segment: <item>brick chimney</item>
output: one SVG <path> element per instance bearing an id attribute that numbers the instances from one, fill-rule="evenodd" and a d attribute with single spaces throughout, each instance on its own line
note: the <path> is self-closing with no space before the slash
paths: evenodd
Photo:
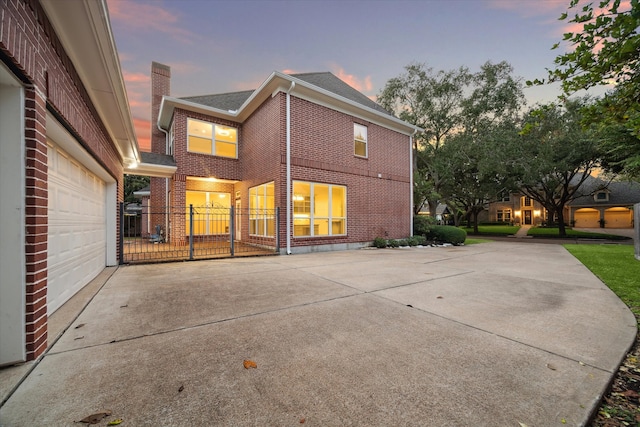
<path id="1" fill-rule="evenodd" d="M 166 145 L 165 134 L 157 128 L 157 122 L 160 105 L 162 101 L 162 97 L 166 95 L 170 95 L 170 84 L 171 72 L 169 66 L 152 61 L 151 72 L 151 133 L 151 152 L 162 154 L 166 154 Z"/>

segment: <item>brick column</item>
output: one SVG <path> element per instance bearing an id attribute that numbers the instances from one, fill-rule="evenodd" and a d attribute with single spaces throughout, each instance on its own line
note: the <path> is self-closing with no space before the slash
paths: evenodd
<path id="1" fill-rule="evenodd" d="M 25 101 L 26 193 L 25 231 L 26 279 L 26 342 L 27 360 L 35 360 L 47 347 L 47 271 L 48 205 L 47 198 L 48 192 L 47 175 L 48 171 L 47 160 L 46 125 L 46 97 L 36 88 L 25 88 Z"/>

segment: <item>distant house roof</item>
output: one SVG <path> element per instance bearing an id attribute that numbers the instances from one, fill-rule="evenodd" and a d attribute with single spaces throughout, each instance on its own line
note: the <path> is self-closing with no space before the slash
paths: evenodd
<path id="1" fill-rule="evenodd" d="M 589 177 L 582 185 L 579 191 L 581 195 L 569 204 L 573 207 L 585 206 L 592 207 L 596 205 L 627 206 L 632 205 L 636 203 L 640 203 L 640 183 L 636 182 L 622 181 L 613 181 L 609 182 L 600 178 Z M 594 194 L 605 190 L 608 194 L 608 199 L 600 201 L 594 199 Z"/>
<path id="2" fill-rule="evenodd" d="M 177 165 L 172 155 L 168 155 L 148 152 L 140 152 L 141 161 L 136 168 L 127 173 L 133 172 L 137 175 L 160 177 L 171 177 L 177 169 Z"/>

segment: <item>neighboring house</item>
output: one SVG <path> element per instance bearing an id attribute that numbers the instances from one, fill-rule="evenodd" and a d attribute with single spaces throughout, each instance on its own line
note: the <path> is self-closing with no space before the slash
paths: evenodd
<path id="1" fill-rule="evenodd" d="M 48 347 L 48 319 L 51 314 L 106 267 L 118 264 L 118 205 L 123 199 L 123 166 L 138 163 L 139 154 L 125 89 L 105 3 L 101 0 L 2 0 L 0 8 L 0 206 L 0 358 L 0 365 L 36 359 Z"/>
<path id="2" fill-rule="evenodd" d="M 567 218 L 577 228 L 595 228 L 599 227 L 610 228 L 633 228 L 633 205 L 640 202 L 640 183 L 624 181 L 613 181 L 609 182 L 598 178 L 589 178 L 583 185 L 580 191 L 583 196 L 577 198 L 569 204 Z"/>
<path id="3" fill-rule="evenodd" d="M 588 177 L 579 190 L 580 195 L 565 206 L 564 217 L 566 223 L 577 228 L 633 228 L 633 205 L 640 202 L 640 183 L 621 181 L 609 181 L 594 177 Z M 547 210 L 537 202 L 521 194 L 507 194 L 503 199 L 489 204 L 488 210 L 483 211 L 482 222 L 501 222 L 528 225 L 540 225 L 547 219 Z"/>
<path id="4" fill-rule="evenodd" d="M 274 71 L 257 90 L 181 98 L 170 97 L 170 67 L 152 63 L 152 159 L 144 152 L 139 174 L 155 167 L 150 190 L 151 227 L 161 225 L 169 241 L 176 245 L 186 241 L 190 229 L 189 216 L 172 217 L 155 214 L 168 209 L 185 209 L 191 205 L 220 212 L 235 209 L 235 223 L 229 218 L 209 221 L 194 228 L 196 235 L 228 235 L 233 230 L 235 239 L 246 244 L 279 244 L 281 253 L 287 253 L 354 248 L 369 244 L 375 237 L 404 238 L 412 234 L 412 137 L 419 128 L 394 117 L 374 102 L 330 73 L 285 74 Z M 157 173 L 164 167 L 165 174 Z"/>

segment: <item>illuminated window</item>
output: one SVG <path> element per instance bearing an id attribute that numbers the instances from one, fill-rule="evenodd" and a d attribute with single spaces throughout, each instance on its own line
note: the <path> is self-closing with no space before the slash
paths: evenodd
<path id="1" fill-rule="evenodd" d="M 342 235 L 346 235 L 346 187 L 342 186 L 317 183 L 294 181 L 293 186 L 293 211 L 294 237 L 308 237 Z"/>
<path id="2" fill-rule="evenodd" d="M 497 210 L 497 221 L 500 222 L 511 222 L 511 210 L 509 209 L 505 209 L 503 210 Z"/>
<path id="3" fill-rule="evenodd" d="M 249 223 L 249 231 L 251 235 L 263 236 L 267 236 L 271 237 L 275 236 L 275 218 L 274 195 L 274 183 L 270 182 L 262 185 L 250 188 L 249 193 L 250 206 Z"/>
<path id="4" fill-rule="evenodd" d="M 354 152 L 356 156 L 363 157 L 368 157 L 367 131 L 367 127 L 359 124 L 354 124 Z"/>
<path id="5" fill-rule="evenodd" d="M 191 227 L 190 218 L 190 205 L 193 205 L 193 235 L 216 235 L 229 233 L 229 225 L 231 198 L 229 193 L 193 191 L 186 191 L 186 235 L 190 234 Z"/>
<path id="6" fill-rule="evenodd" d="M 237 129 L 232 127 L 225 126 L 188 118 L 187 128 L 188 140 L 188 151 L 198 153 L 231 158 L 237 158 Z"/>

